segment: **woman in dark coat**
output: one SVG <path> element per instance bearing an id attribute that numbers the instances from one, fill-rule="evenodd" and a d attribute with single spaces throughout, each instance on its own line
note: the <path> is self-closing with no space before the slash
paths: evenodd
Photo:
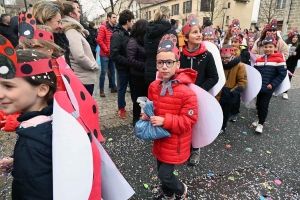
<path id="1" fill-rule="evenodd" d="M 145 71 L 145 82 L 148 87 L 149 87 L 150 83 L 154 81 L 156 78 L 156 58 L 158 45 L 161 38 L 166 34 L 173 34 L 177 36 L 177 33 L 173 30 L 171 30 L 172 26 L 169 21 L 170 15 L 170 10 L 169 8 L 165 6 L 161 6 L 159 10 L 155 13 L 153 21 L 149 22 L 144 40 L 144 44 L 146 52 L 147 57 Z M 177 40 L 178 42 L 178 37 Z M 178 44 L 177 45 L 179 48 Z"/>
<path id="2" fill-rule="evenodd" d="M 91 49 L 95 59 L 96 59 L 96 48 L 97 44 L 96 40 L 97 36 L 97 29 L 95 27 L 95 23 L 91 22 L 90 24 L 89 22 L 89 27 L 88 31 L 89 31 L 91 39 L 90 43 Z"/>
<path id="3" fill-rule="evenodd" d="M 144 45 L 144 37 L 146 33 L 146 30 L 148 22 L 145 20 L 141 19 L 136 22 L 133 26 L 132 30 L 131 31 L 131 37 L 127 45 L 127 58 L 130 66 L 131 66 L 130 70 L 130 74 L 133 86 L 133 90 L 135 99 L 133 99 L 133 124 L 135 127 L 135 123 L 139 120 L 141 111 L 139 104 L 136 102 L 137 98 L 143 96 L 147 96 L 147 86 L 145 83 L 144 79 L 144 75 L 146 60 L 146 55 Z"/>

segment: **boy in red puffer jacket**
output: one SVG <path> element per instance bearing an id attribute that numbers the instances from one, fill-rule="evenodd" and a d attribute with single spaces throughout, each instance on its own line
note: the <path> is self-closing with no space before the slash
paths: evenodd
<path id="1" fill-rule="evenodd" d="M 186 200 L 187 186 L 178 180 L 178 178 L 173 174 L 175 164 L 181 164 L 187 161 L 190 155 L 190 146 L 191 142 L 193 125 L 197 122 L 198 114 L 198 108 L 197 99 L 195 93 L 186 85 L 194 82 L 197 76 L 197 71 L 190 69 L 179 69 L 180 65 L 179 58 L 180 57 L 178 48 L 176 46 L 177 40 L 175 35 L 171 34 L 167 34 L 162 38 L 158 47 L 158 51 L 156 64 L 159 75 L 159 80 L 153 81 L 149 87 L 148 96 L 149 100 L 153 101 L 155 115 L 149 118 L 144 114 L 142 114 L 142 120 L 150 120 L 153 126 L 161 126 L 170 133 L 170 137 L 154 140 L 153 148 L 152 152 L 157 159 L 158 176 L 162 183 L 162 194 L 155 199 L 159 200 L 163 199 L 174 200 Z"/>
<path id="2" fill-rule="evenodd" d="M 263 125 L 267 116 L 269 104 L 273 93 L 275 89 L 279 86 L 286 76 L 288 70 L 283 67 L 286 65 L 283 54 L 275 51 L 277 44 L 277 37 L 276 32 L 268 32 L 265 38 L 262 42 L 264 46 L 264 55 L 256 60 L 254 67 L 261 73 L 262 79 L 262 86 L 260 91 L 257 96 L 256 108 L 258 116 L 258 120 L 253 122 L 252 125 L 257 127 L 256 128 L 255 132 L 261 134 L 263 131 Z"/>

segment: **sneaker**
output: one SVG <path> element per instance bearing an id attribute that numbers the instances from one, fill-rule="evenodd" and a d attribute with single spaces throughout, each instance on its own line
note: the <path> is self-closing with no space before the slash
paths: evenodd
<path id="1" fill-rule="evenodd" d="M 200 148 L 199 150 L 193 151 L 192 150 L 191 155 L 188 163 L 190 166 L 194 166 L 198 164 L 199 164 L 200 160 Z"/>
<path id="2" fill-rule="evenodd" d="M 254 127 L 258 126 L 258 122 L 260 121 L 257 120 L 253 122 L 252 125 L 252 126 L 256 126 Z"/>
<path id="3" fill-rule="evenodd" d="M 237 114 L 232 114 L 230 117 L 230 121 L 232 122 L 236 122 L 237 120 Z"/>
<path id="4" fill-rule="evenodd" d="M 170 197 L 166 195 L 162 192 L 159 196 L 153 198 L 153 200 L 175 200 L 175 194 L 174 194 Z"/>
<path id="5" fill-rule="evenodd" d="M 120 118 L 124 118 L 122 119 L 126 118 L 126 110 L 124 108 L 120 108 L 118 112 Z"/>
<path id="6" fill-rule="evenodd" d="M 221 134 L 226 132 L 226 128 L 222 128 L 224 129 L 221 129 L 219 134 Z"/>
<path id="7" fill-rule="evenodd" d="M 186 184 L 183 183 L 184 187 L 184 193 L 183 194 L 179 194 L 175 195 L 175 200 L 186 200 L 187 192 L 187 188 Z"/>
<path id="8" fill-rule="evenodd" d="M 276 95 L 274 92 L 273 95 L 274 97 L 278 97 L 277 96 L 279 95 Z"/>
<path id="9" fill-rule="evenodd" d="M 256 129 L 255 130 L 256 133 L 262 133 L 263 131 L 263 125 L 259 124 L 258 124 Z"/>
<path id="10" fill-rule="evenodd" d="M 288 94 L 287 93 L 283 93 L 283 99 L 288 100 Z"/>

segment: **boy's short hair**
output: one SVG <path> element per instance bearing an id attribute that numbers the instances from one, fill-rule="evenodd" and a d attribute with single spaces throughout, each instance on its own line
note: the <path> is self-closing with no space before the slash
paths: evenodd
<path id="1" fill-rule="evenodd" d="M 134 19 L 134 17 L 133 12 L 132 12 L 129 10 L 124 10 L 120 13 L 119 18 L 119 24 L 122 25 L 126 25 L 128 21 L 130 21 Z"/>

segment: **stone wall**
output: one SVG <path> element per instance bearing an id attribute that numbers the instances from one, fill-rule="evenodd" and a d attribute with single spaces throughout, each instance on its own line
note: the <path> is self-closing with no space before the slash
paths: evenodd
<path id="1" fill-rule="evenodd" d="M 292 0 L 292 4 L 290 12 L 290 16 L 289 17 L 287 31 L 289 32 L 295 27 L 297 27 L 299 31 L 300 29 L 300 0 Z"/>

